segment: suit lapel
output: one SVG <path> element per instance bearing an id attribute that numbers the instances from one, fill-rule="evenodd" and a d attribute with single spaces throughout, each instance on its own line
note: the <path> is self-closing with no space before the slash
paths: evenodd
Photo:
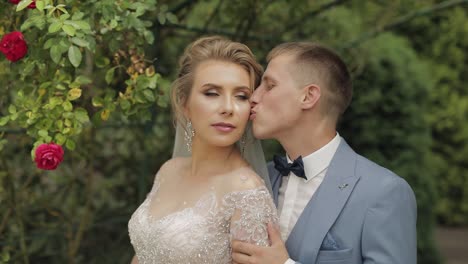
<path id="1" fill-rule="evenodd" d="M 315 263 L 321 245 L 324 238 L 342 210 L 355 185 L 359 179 L 359 175 L 354 175 L 356 159 L 356 154 L 343 139 L 342 140 L 331 162 L 326 175 L 322 183 L 305 208 L 298 220 L 287 240 L 286 244 L 289 253 L 292 259 L 300 260 L 307 260 L 307 263 Z"/>
<path id="2" fill-rule="evenodd" d="M 278 201 L 279 189 L 282 183 L 282 177 L 280 173 L 275 169 L 272 163 L 268 165 L 268 167 L 272 189 L 273 196 L 274 202 L 276 207 L 278 207 Z"/>

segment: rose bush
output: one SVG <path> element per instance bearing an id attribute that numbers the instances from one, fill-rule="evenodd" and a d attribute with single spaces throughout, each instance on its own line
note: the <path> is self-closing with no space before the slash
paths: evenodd
<path id="1" fill-rule="evenodd" d="M 161 77 L 155 70 L 153 64 L 154 58 L 148 58 L 144 50 L 155 41 L 150 29 L 153 24 L 144 17 L 156 11 L 156 0 L 135 1 L 131 0 L 114 1 L 106 0 L 74 1 L 30 0 L 15 1 L 11 0 L 0 7 L 4 10 L 10 6 L 8 13 L 14 14 L 13 19 L 3 19 L 9 22 L 0 28 L 0 35 L 4 33 L 0 46 L 0 51 L 5 55 L 7 60 L 0 60 L 0 79 L 6 80 L 4 91 L 9 91 L 3 101 L 7 106 L 0 117 L 0 126 L 9 129 L 23 129 L 33 139 L 31 156 L 34 160 L 35 149 L 42 144 L 53 142 L 70 150 L 75 150 L 77 138 L 86 128 L 104 125 L 106 121 L 125 124 L 132 122 L 145 122 L 152 118 L 152 106 L 158 105 L 164 107 L 168 104 L 166 86 L 159 85 Z M 0 151 L 5 141 L 0 133 Z M 19 29 L 8 34 L 5 29 Z"/>

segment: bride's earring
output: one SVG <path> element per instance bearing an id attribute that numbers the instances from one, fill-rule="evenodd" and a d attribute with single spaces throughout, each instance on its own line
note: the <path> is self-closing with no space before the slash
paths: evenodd
<path id="1" fill-rule="evenodd" d="M 191 123 L 190 119 L 187 123 L 187 124 L 185 132 L 185 137 L 184 137 L 186 144 L 188 152 L 190 153 L 192 149 L 192 140 L 195 134 L 195 130 L 194 132 L 192 125 L 192 121 Z"/>

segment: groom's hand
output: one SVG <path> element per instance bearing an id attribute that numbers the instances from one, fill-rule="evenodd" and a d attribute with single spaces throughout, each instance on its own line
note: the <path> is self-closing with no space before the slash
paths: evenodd
<path id="1" fill-rule="evenodd" d="M 271 247 L 263 247 L 239 241 L 232 241 L 232 254 L 233 264 L 284 264 L 289 258 L 285 245 L 281 238 L 279 230 L 274 227 L 270 222 L 267 227 L 268 229 L 268 233 L 271 243 Z"/>

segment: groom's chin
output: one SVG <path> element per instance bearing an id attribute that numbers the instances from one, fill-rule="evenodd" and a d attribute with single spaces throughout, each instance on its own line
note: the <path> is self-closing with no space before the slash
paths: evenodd
<path id="1" fill-rule="evenodd" d="M 258 139 L 265 140 L 263 139 L 267 139 L 269 138 L 267 134 L 259 128 L 255 126 L 255 123 L 252 128 L 254 137 Z"/>

